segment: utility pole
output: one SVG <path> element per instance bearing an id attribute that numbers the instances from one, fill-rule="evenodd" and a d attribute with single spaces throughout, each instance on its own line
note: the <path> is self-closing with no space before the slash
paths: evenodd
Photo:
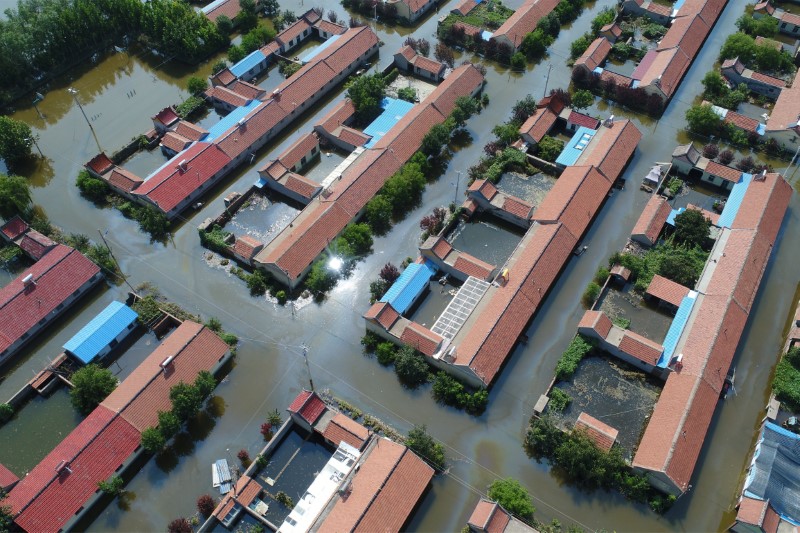
<path id="1" fill-rule="evenodd" d="M 85 111 L 80 102 L 77 96 L 78 92 L 75 88 L 70 87 L 68 90 L 69 93 L 73 95 L 75 101 L 82 113 L 90 129 L 101 152 L 103 151 L 101 147 L 95 131 L 85 112 Z"/>
<path id="2" fill-rule="evenodd" d="M 39 146 L 35 135 L 33 135 L 29 138 L 27 138 L 24 140 L 32 142 L 36 147 L 42 158 L 44 158 L 43 152 Z"/>
<path id="3" fill-rule="evenodd" d="M 549 81 L 550 72 L 552 67 L 552 63 L 548 64 L 548 68 L 545 85 L 543 97 L 547 97 L 547 89 Z"/>
<path id="4" fill-rule="evenodd" d="M 313 392 L 315 391 L 314 386 L 307 355 L 308 355 L 308 348 L 304 345 L 302 346 L 304 361 L 307 369 L 309 381 L 312 393 Z"/>
<path id="5" fill-rule="evenodd" d="M 792 166 L 800 153 L 800 145 L 799 145 L 788 166 L 784 171 L 783 177 L 786 179 L 786 174 L 787 172 Z M 794 170 L 790 178 L 793 178 L 794 174 L 796 171 L 796 169 Z"/>
<path id="6" fill-rule="evenodd" d="M 35 96 L 35 97 L 33 101 L 33 105 L 40 119 L 44 119 L 43 115 L 39 109 L 37 104 L 44 99 L 44 97 L 41 93 L 37 92 L 36 91 Z"/>
<path id="7" fill-rule="evenodd" d="M 127 278 L 122 270 L 120 265 L 113 253 L 112 249 L 108 244 L 103 234 L 100 229 L 97 230 L 104 244 L 108 250 L 111 257 L 114 261 L 121 274 L 122 278 L 126 284 L 130 289 L 132 293 L 136 293 L 135 289 L 131 286 L 127 279 Z"/>
<path id="8" fill-rule="evenodd" d="M 457 180 L 455 186 L 454 201 L 454 205 L 455 203 L 457 207 L 458 199 L 458 193 L 460 181 L 460 176 L 462 171 L 458 170 L 456 172 L 457 176 Z"/>

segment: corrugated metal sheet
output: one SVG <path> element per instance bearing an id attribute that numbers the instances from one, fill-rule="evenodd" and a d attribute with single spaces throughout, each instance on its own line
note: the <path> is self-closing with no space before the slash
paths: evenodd
<path id="1" fill-rule="evenodd" d="M 223 134 L 240 120 L 248 115 L 251 111 L 255 110 L 258 106 L 264 103 L 256 99 L 244 106 L 236 108 L 223 118 L 216 124 L 208 129 L 208 136 L 203 140 L 206 142 L 211 142 L 215 139 Z"/>
<path id="2" fill-rule="evenodd" d="M 265 54 L 259 50 L 256 50 L 248 55 L 243 59 L 231 67 L 230 70 L 235 76 L 239 78 L 248 73 L 252 69 L 259 65 L 262 62 L 266 60 Z"/>
<path id="3" fill-rule="evenodd" d="M 742 204 L 746 192 L 752 180 L 752 174 L 743 173 L 740 181 L 734 185 L 724 207 L 717 224 L 720 227 L 730 228 Z"/>
<path id="4" fill-rule="evenodd" d="M 408 309 L 427 286 L 436 271 L 435 267 L 427 261 L 423 264 L 415 263 L 410 264 L 383 297 L 379 301 L 390 303 L 395 310 L 401 314 L 405 313 Z"/>
<path id="5" fill-rule="evenodd" d="M 138 313 L 121 302 L 115 301 L 110 304 L 77 333 L 63 346 L 65 350 L 85 364 L 89 363 L 113 340 L 138 318 Z"/>
<path id="6" fill-rule="evenodd" d="M 321 44 L 316 47 L 310 52 L 301 58 L 301 63 L 305 64 L 309 62 L 321 52 L 328 48 L 332 44 L 339 39 L 340 35 L 334 35 Z"/>
<path id="7" fill-rule="evenodd" d="M 396 124 L 413 108 L 414 104 L 406 101 L 387 97 L 383 99 L 382 104 L 383 112 L 368 126 L 362 132 L 373 137 L 366 145 L 366 148 L 371 148 Z"/>
<path id="8" fill-rule="evenodd" d="M 564 149 L 556 160 L 556 164 L 563 166 L 569 166 L 574 164 L 578 159 L 584 150 L 596 133 L 596 130 L 581 126 L 577 130 L 575 134 L 570 141 L 566 144 Z"/>
<path id="9" fill-rule="evenodd" d="M 697 298 L 697 292 L 691 290 L 688 295 L 684 297 L 672 322 L 663 343 L 664 351 L 658 362 L 657 366 L 663 368 L 667 366 L 673 355 L 675 349 L 687 322 Z"/>

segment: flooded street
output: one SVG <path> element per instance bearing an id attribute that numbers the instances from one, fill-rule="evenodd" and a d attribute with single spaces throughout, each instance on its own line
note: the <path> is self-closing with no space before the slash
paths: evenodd
<path id="1" fill-rule="evenodd" d="M 418 256 L 420 217 L 453 200 L 457 169 L 464 171 L 480 158 L 493 126 L 506 119 L 513 104 L 528 93 L 539 99 L 544 92 L 548 64 L 553 64 L 547 88 L 567 87 L 571 74 L 565 63 L 571 42 L 587 30 L 594 15 L 613 1 L 597 0 L 556 39 L 549 56 L 519 75 L 495 64 L 487 64 L 488 109 L 466 123 L 471 142 L 458 146 L 444 175 L 426 189 L 422 204 L 386 236 L 375 239 L 374 251 L 319 304 L 306 305 L 293 314 L 291 309 L 251 296 L 242 281 L 206 263 L 196 228 L 202 221 L 223 211 L 223 198 L 231 191 L 245 192 L 257 178 L 256 170 L 307 131 L 343 92 L 335 91 L 300 118 L 289 131 L 260 151 L 252 165 L 244 167 L 203 198 L 203 208 L 186 212 L 174 223 L 173 237 L 164 243 L 153 242 L 115 209 L 98 209 L 81 197 L 73 182 L 82 165 L 102 148 L 111 153 L 152 126 L 149 116 L 187 96 L 185 85 L 188 75 L 208 75 L 213 58 L 196 73 L 172 64 L 164 66 L 143 51 L 110 55 L 74 73 L 73 79 L 49 88 L 39 106 L 46 118 L 40 120 L 32 106 L 12 115 L 32 125 L 48 161 L 31 172 L 34 201 L 66 232 L 84 233 L 95 239 L 102 229 L 132 286 L 151 281 L 168 298 L 204 318 L 216 317 L 241 340 L 233 369 L 217 390 L 216 417 L 192 444 L 191 453 L 175 457 L 173 464 L 150 460 L 128 484 L 124 505 L 112 502 L 93 523 L 92 530 L 157 531 L 174 518 L 194 514 L 197 495 L 212 492 L 209 465 L 230 450 L 248 449 L 251 456 L 264 444 L 258 428 L 272 409 L 283 410 L 309 380 L 301 354 L 306 345 L 315 387 L 325 389 L 405 432 L 415 423 L 426 423 L 431 434 L 447 446 L 449 474 L 437 476 L 408 529 L 412 531 L 459 531 L 479 497 L 496 477 L 515 476 L 533 493 L 539 521 L 554 519 L 591 530 L 626 531 L 717 531 L 729 526 L 743 469 L 768 397 L 768 384 L 782 341 L 782 333 L 798 285 L 799 199 L 794 196 L 736 356 L 736 394 L 719 406 L 690 489 L 663 518 L 617 494 L 583 493 L 552 476 L 547 466 L 528 459 L 521 445 L 534 404 L 550 382 L 557 359 L 574 335 L 583 310 L 579 297 L 601 263 L 623 246 L 648 196 L 637 187 L 655 161 L 667 161 L 677 143 L 686 142 L 684 114 L 701 89 L 700 80 L 713 65 L 723 40 L 745 8 L 746 0 L 731 0 L 663 116 L 654 121 L 602 103 L 588 110 L 591 115 L 632 117 L 644 136 L 625 174 L 627 188 L 614 191 L 582 242 L 589 247 L 581 257 L 572 258 L 527 331 L 528 343 L 517 347 L 492 390 L 487 410 L 479 419 L 435 403 L 427 386 L 413 392 L 401 387 L 393 372 L 361 354 L 360 339 L 369 302 L 369 285 L 384 264 Z M 21 456 L 17 462 L 0 453 L 0 460 L 21 476 L 77 422 L 63 390 L 46 400 L 30 403 L 21 413 L 30 420 L 27 428 L 15 421 L 0 430 L 0 450 L 12 446 Z M 88 295 L 22 354 L 0 383 L 0 397 L 4 402 L 60 351 L 63 343 L 113 299 L 124 299 L 127 287 L 123 283 Z M 377 66 L 384 68 L 411 30 L 377 26 L 383 45 Z M 280 225 L 287 212 L 262 212 L 255 207 L 243 217 Z M 434 11 L 413 34 L 435 43 L 436 16 Z M 76 87 L 97 141 L 66 88 Z M 493 249 L 492 232 L 474 236 L 473 247 Z M 309 6 L 283 1 L 280 7 L 300 13 Z M 336 3 L 330 5 L 344 21 L 351 17 Z M 442 15 L 459 2 L 451 0 L 439 6 Z M 26 433 L 23 439 L 8 435 L 16 428 Z M 330 163 L 323 154 L 319 172 Z"/>

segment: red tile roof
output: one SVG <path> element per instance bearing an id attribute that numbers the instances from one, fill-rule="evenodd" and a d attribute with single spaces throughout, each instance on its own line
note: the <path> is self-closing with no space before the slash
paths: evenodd
<path id="1" fill-rule="evenodd" d="M 313 198 L 317 191 L 321 188 L 319 184 L 309 179 L 302 175 L 290 172 L 283 177 L 283 184 L 287 190 L 291 191 L 309 200 Z"/>
<path id="2" fill-rule="evenodd" d="M 596 129 L 600 126 L 600 121 L 595 118 L 573 110 L 569 113 L 568 122 L 581 126 L 586 127 L 592 129 Z"/>
<path id="3" fill-rule="evenodd" d="M 445 69 L 445 65 L 442 63 L 421 55 L 417 55 L 413 60 L 414 67 L 437 77 L 441 75 Z"/>
<path id="4" fill-rule="evenodd" d="M 578 325 L 579 330 L 584 328 L 593 330 L 603 338 L 607 337 L 613 324 L 607 315 L 601 311 L 591 310 L 586 310 Z"/>
<path id="5" fill-rule="evenodd" d="M 652 1 L 650 1 L 648 5 L 645 9 L 650 12 L 659 15 L 666 17 L 670 17 L 672 12 L 672 8 L 664 5 L 658 4 Z"/>
<path id="6" fill-rule="evenodd" d="M 346 143 L 354 147 L 362 146 L 366 144 L 372 137 L 352 128 L 346 126 L 342 126 L 334 130 L 334 136 Z"/>
<path id="7" fill-rule="evenodd" d="M 614 121 L 612 127 L 603 126 L 599 129 L 578 159 L 575 165 L 593 165 L 612 183 L 621 176 L 623 169 L 632 156 L 643 135 L 630 119 L 620 121 Z"/>
<path id="8" fill-rule="evenodd" d="M 434 0 L 399 0 L 403 3 L 409 6 L 409 9 L 412 14 L 414 14 L 418 12 L 424 7 Z"/>
<path id="9" fill-rule="evenodd" d="M 351 489 L 346 498 L 334 497 L 333 506 L 319 527 L 320 531 L 346 531 L 363 532 L 386 531 L 401 531 L 433 477 L 434 470 L 405 447 L 384 438 L 378 438 L 368 449 L 359 469 L 355 474 L 350 485 Z"/>
<path id="10" fill-rule="evenodd" d="M 575 61 L 574 65 L 575 67 L 582 66 L 589 70 L 590 72 L 604 63 L 612 48 L 610 41 L 604 37 L 599 37 L 594 40 L 579 58 Z"/>
<path id="11" fill-rule="evenodd" d="M 607 70 L 603 70 L 600 75 L 601 82 L 605 82 L 612 81 L 616 85 L 624 87 L 629 87 L 633 83 L 633 79 L 629 77 Z"/>
<path id="12" fill-rule="evenodd" d="M 114 164 L 105 154 L 101 152 L 84 165 L 87 169 L 99 175 L 103 174 L 112 168 Z"/>
<path id="13" fill-rule="evenodd" d="M 301 162 L 302 157 L 306 156 L 315 148 L 319 148 L 319 140 L 314 132 L 308 132 L 300 137 L 290 146 L 283 151 L 277 158 L 286 168 L 291 168 Z"/>
<path id="14" fill-rule="evenodd" d="M 248 261 L 263 247 L 263 243 L 256 239 L 247 235 L 243 235 L 236 238 L 233 248 L 235 253 Z"/>
<path id="15" fill-rule="evenodd" d="M 211 78 L 213 85 L 218 85 L 227 86 L 234 82 L 237 78 L 230 70 L 227 66 L 226 68 L 219 72 Z"/>
<path id="16" fill-rule="evenodd" d="M 690 289 L 669 279 L 656 274 L 650 283 L 646 291 L 646 294 L 667 302 L 677 307 L 688 294 Z"/>
<path id="17" fill-rule="evenodd" d="M 667 98 L 671 97 L 677 89 L 680 81 L 691 62 L 691 58 L 679 47 L 666 50 L 657 51 L 652 63 L 640 80 L 640 87 L 651 85 L 656 85 Z"/>
<path id="18" fill-rule="evenodd" d="M 763 529 L 765 533 L 777 533 L 779 527 L 782 521 L 781 517 L 777 513 L 773 507 L 770 504 L 767 509 L 763 524 Z"/>
<path id="19" fill-rule="evenodd" d="M 521 45 L 524 38 L 527 34 L 534 31 L 539 21 L 545 16 L 554 10 L 559 0 L 525 0 L 521 6 L 494 32 L 492 38 L 497 39 L 503 36 L 513 43 L 513 47 L 518 49 Z"/>
<path id="20" fill-rule="evenodd" d="M 174 132 L 168 131 L 162 138 L 160 145 L 176 153 L 183 151 L 192 141 Z"/>
<path id="21" fill-rule="evenodd" d="M 714 225 L 718 225 L 719 217 L 720 219 L 720 214 L 705 209 L 690 203 L 686 205 L 686 209 L 693 209 L 701 212 L 704 216 L 706 218 Z"/>
<path id="22" fill-rule="evenodd" d="M 786 11 L 781 14 L 780 21 L 796 26 L 800 26 L 800 16 Z"/>
<path id="23" fill-rule="evenodd" d="M 780 88 L 786 88 L 786 83 L 784 80 L 777 78 L 755 71 L 752 71 L 751 78 L 765 84 Z"/>
<path id="24" fill-rule="evenodd" d="M 578 241 L 581 238 L 596 215 L 611 189 L 612 183 L 593 167 L 585 166 L 571 166 L 566 168 L 533 214 L 532 219 L 542 222 L 548 222 L 561 221 Z"/>
<path id="25" fill-rule="evenodd" d="M 106 177 L 110 185 L 111 185 L 126 192 L 130 192 L 136 189 L 143 182 L 142 178 L 121 167 L 115 167 Z"/>
<path id="26" fill-rule="evenodd" d="M 664 226 L 671 211 L 671 207 L 662 196 L 653 195 L 649 200 L 636 223 L 630 235 L 635 236 L 639 235 L 644 237 L 651 245 L 655 243 Z"/>
<path id="27" fill-rule="evenodd" d="M 319 32 L 323 32 L 334 35 L 339 35 L 345 32 L 347 28 L 327 20 L 321 19 L 314 24 L 314 27 L 318 29 Z"/>
<path id="28" fill-rule="evenodd" d="M 229 347 L 216 334 L 196 322 L 185 321 L 164 340 L 101 404 L 108 409 L 117 413 L 139 431 L 158 425 L 157 411 L 170 411 L 171 405 L 169 394 L 170 388 L 182 381 L 186 383 L 192 383 L 200 371 L 214 371 L 216 366 L 221 362 L 229 351 Z M 174 358 L 165 369 L 160 366 L 169 357 Z"/>
<path id="29" fill-rule="evenodd" d="M 355 107 L 351 100 L 345 98 L 336 103 L 326 115 L 317 123 L 315 127 L 320 127 L 327 132 L 331 133 L 339 127 L 348 124 L 352 119 L 355 113 Z"/>
<path id="30" fill-rule="evenodd" d="M 529 142 L 534 142 L 538 143 L 550 130 L 556 122 L 558 117 L 555 113 L 548 108 L 544 108 L 536 111 L 534 115 L 530 116 L 520 128 L 521 135 Z"/>
<path id="31" fill-rule="evenodd" d="M 515 216 L 524 219 L 528 219 L 534 206 L 518 198 L 504 194 L 502 209 L 507 212 L 511 213 Z"/>
<path id="32" fill-rule="evenodd" d="M 369 437 L 369 431 L 362 425 L 348 417 L 340 413 L 336 413 L 330 421 L 322 434 L 326 439 L 332 442 L 338 447 L 339 443 L 343 441 L 359 450 L 363 447 Z"/>
<path id="33" fill-rule="evenodd" d="M 451 10 L 451 12 L 465 16 L 475 8 L 479 4 L 474 0 L 462 0 L 456 7 Z"/>
<path id="34" fill-rule="evenodd" d="M 491 383 L 519 337 L 542 301 L 574 249 L 576 241 L 566 227 L 559 223 L 543 224 L 535 223 L 527 232 L 507 263 L 508 281 L 502 286 L 486 294 L 478 309 L 473 323 L 456 345 L 456 364 L 469 365 L 484 383 Z"/>
<path id="35" fill-rule="evenodd" d="M 170 106 L 163 109 L 156 114 L 152 119 L 159 122 L 168 127 L 172 125 L 180 119 L 179 115 L 178 115 L 174 109 Z"/>
<path id="36" fill-rule="evenodd" d="M 631 270 L 619 264 L 615 264 L 610 271 L 610 276 L 617 276 L 621 278 L 626 281 L 630 279 L 631 274 Z"/>
<path id="37" fill-rule="evenodd" d="M 740 170 L 720 164 L 714 161 L 709 161 L 704 169 L 707 173 L 733 183 L 737 183 L 740 181 L 742 172 Z"/>
<path id="38" fill-rule="evenodd" d="M 706 37 L 710 31 L 709 25 L 699 16 L 688 16 L 678 18 L 673 21 L 670 27 L 658 45 L 657 50 L 666 50 L 675 47 L 680 47 L 683 52 L 690 58 L 694 58 Z"/>
<path id="39" fill-rule="evenodd" d="M 283 46 L 296 39 L 302 36 L 303 32 L 312 28 L 308 21 L 301 17 L 281 32 L 276 35 L 275 40 Z"/>
<path id="40" fill-rule="evenodd" d="M 436 243 L 432 246 L 432 250 L 435 255 L 441 259 L 444 259 L 453 249 L 451 244 L 442 237 L 439 237 Z"/>
<path id="41" fill-rule="evenodd" d="M 155 203 L 160 209 L 166 213 L 170 212 L 218 174 L 232 160 L 216 145 L 203 142 L 197 142 L 184 152 L 180 153 L 159 171 L 138 187 L 136 193 L 145 196 Z M 179 167 L 180 161 L 185 161 L 184 168 Z"/>
<path id="42" fill-rule="evenodd" d="M 489 522 L 486 527 L 488 533 L 504 533 L 511 520 L 510 516 L 503 508 L 498 505 L 495 509 L 495 511 L 492 515 Z"/>
<path id="43" fill-rule="evenodd" d="M 474 38 L 482 34 L 482 30 L 478 27 L 461 21 L 458 21 L 453 24 L 453 28 L 463 31 L 465 35 Z"/>
<path id="44" fill-rule="evenodd" d="M 25 233 L 19 245 L 24 252 L 34 260 L 39 260 L 57 244 L 54 241 L 35 230 L 31 229 Z"/>
<path id="45" fill-rule="evenodd" d="M 388 331 L 395 323 L 400 316 L 388 302 L 375 302 L 370 308 L 364 316 L 365 319 L 374 320 L 378 322 L 382 327 Z"/>
<path id="46" fill-rule="evenodd" d="M 327 408 L 322 399 L 314 392 L 303 390 L 294 400 L 288 409 L 292 413 L 296 413 L 305 421 L 312 425 L 315 423 Z"/>
<path id="47" fill-rule="evenodd" d="M 761 527 L 764 521 L 769 505 L 768 500 L 759 500 L 747 497 L 743 497 L 738 509 L 736 520 L 743 523 Z"/>
<path id="48" fill-rule="evenodd" d="M 266 94 L 265 90 L 253 84 L 237 79 L 227 88 L 249 100 L 260 98 Z"/>
<path id="49" fill-rule="evenodd" d="M 17 215 L 16 215 L 5 223 L 0 230 L 5 237 L 11 241 L 15 240 L 26 232 L 29 228 L 28 224 Z"/>
<path id="50" fill-rule="evenodd" d="M 584 431 L 599 449 L 607 452 L 611 449 L 617 438 L 618 434 L 618 430 L 608 425 L 593 417 L 585 412 L 581 412 L 575 424 L 575 430 Z"/>
<path id="51" fill-rule="evenodd" d="M 67 246 L 58 244 L 41 259 L 0 290 L 0 322 L 3 326 L 0 335 L 0 354 L 7 349 L 24 335 L 42 319 L 51 318 L 60 313 L 62 304 L 75 292 L 101 271 L 97 266 L 77 251 Z M 26 287 L 23 281 L 28 275 L 32 275 L 33 283 Z"/>
<path id="52" fill-rule="evenodd" d="M 705 290 L 706 295 L 729 295 L 733 287 L 733 297 L 736 303 L 747 312 L 749 312 L 759 287 L 762 276 L 771 252 L 771 246 L 769 240 L 760 236 L 753 230 L 732 230 L 725 243 L 723 255 L 718 258 L 711 278 Z"/>
<path id="53" fill-rule="evenodd" d="M 800 117 L 800 71 L 798 71 L 790 88 L 781 90 L 766 125 L 766 132 L 772 132 L 783 131 L 796 126 Z"/>
<path id="54" fill-rule="evenodd" d="M 193 141 L 199 140 L 209 133 L 209 132 L 200 126 L 184 120 L 181 120 L 176 126 L 175 132 L 184 137 Z"/>
<path id="55" fill-rule="evenodd" d="M 470 276 L 483 280 L 487 280 L 491 275 L 495 267 L 464 252 L 460 252 L 454 263 L 453 268 L 458 271 Z"/>
<path id="56" fill-rule="evenodd" d="M 766 45 L 770 46 L 779 52 L 783 49 L 782 44 L 778 41 L 760 36 L 756 36 L 755 41 L 756 45 Z"/>
<path id="57" fill-rule="evenodd" d="M 793 192 L 792 188 L 779 173 L 768 173 L 763 181 L 754 178 L 749 185 L 742 202 L 743 209 L 739 209 L 731 227 L 735 229 L 757 229 L 760 237 L 764 238 L 770 243 L 774 243 L 781 226 L 786 211 Z"/>
<path id="58" fill-rule="evenodd" d="M 489 181 L 484 179 L 477 179 L 468 187 L 468 192 L 479 192 L 486 200 L 491 201 L 496 195 L 498 191 L 495 185 Z"/>
<path id="59" fill-rule="evenodd" d="M 481 498 L 468 519 L 468 525 L 474 526 L 478 530 L 486 529 L 487 524 L 497 508 L 498 508 L 498 504 L 483 498 Z"/>
<path id="60" fill-rule="evenodd" d="M 619 345 L 619 349 L 623 352 L 641 361 L 650 365 L 656 365 L 664 350 L 663 346 L 629 330 L 625 330 Z"/>
<path id="61" fill-rule="evenodd" d="M 758 120 L 745 116 L 733 111 L 728 111 L 723 120 L 726 123 L 731 124 L 739 128 L 749 132 L 756 132 L 760 126 L 760 122 Z"/>
<path id="62" fill-rule="evenodd" d="M 238 0 L 225 0 L 216 6 L 211 10 L 205 13 L 207 18 L 213 22 L 215 22 L 219 17 L 224 15 L 232 21 L 240 13 L 241 9 L 240 4 Z"/>
<path id="63" fill-rule="evenodd" d="M 0 464 L 0 489 L 7 492 L 11 487 L 11 486 L 16 484 L 20 480 L 17 476 L 1 463 Z"/>
<path id="64" fill-rule="evenodd" d="M 443 338 L 427 328 L 415 322 L 411 321 L 406 326 L 400 336 L 400 340 L 404 343 L 414 348 L 423 354 L 428 356 L 432 356 L 437 352 L 441 345 Z"/>
<path id="65" fill-rule="evenodd" d="M 238 107 L 245 106 L 251 99 L 229 89 L 229 88 L 217 85 L 219 86 L 213 86 L 205 91 L 205 96 L 214 100 L 219 101 L 234 107 Z"/>

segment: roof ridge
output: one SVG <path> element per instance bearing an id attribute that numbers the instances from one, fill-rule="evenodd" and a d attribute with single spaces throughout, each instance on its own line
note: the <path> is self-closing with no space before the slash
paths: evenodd
<path id="1" fill-rule="evenodd" d="M 404 447 L 403 451 L 393 465 L 385 477 L 382 481 L 380 486 L 376 489 L 367 503 L 362 510 L 357 521 L 353 524 L 352 531 L 356 531 L 368 511 L 396 470 L 398 466 L 406 455 L 410 451 L 408 447 L 403 445 L 397 444 Z M 369 454 L 371 454 L 381 441 L 380 442 L 380 437 L 376 441 L 376 445 Z M 390 442 L 394 443 L 394 441 L 387 439 Z"/>
<path id="2" fill-rule="evenodd" d="M 61 243 L 57 243 L 56 245 L 47 250 L 43 256 L 31 266 L 28 270 L 32 268 L 46 257 L 52 252 L 62 247 L 70 249 L 64 255 L 33 279 L 34 283 L 39 280 L 45 275 L 72 255 L 73 252 L 77 252 L 77 250 Z M 0 312 L 7 305 L 13 301 L 23 293 L 27 287 L 24 283 L 20 286 L 20 290 L 16 291 L 13 296 L 9 298 L 4 302 L 0 302 Z M 11 283 L 20 278 L 17 276 Z"/>

